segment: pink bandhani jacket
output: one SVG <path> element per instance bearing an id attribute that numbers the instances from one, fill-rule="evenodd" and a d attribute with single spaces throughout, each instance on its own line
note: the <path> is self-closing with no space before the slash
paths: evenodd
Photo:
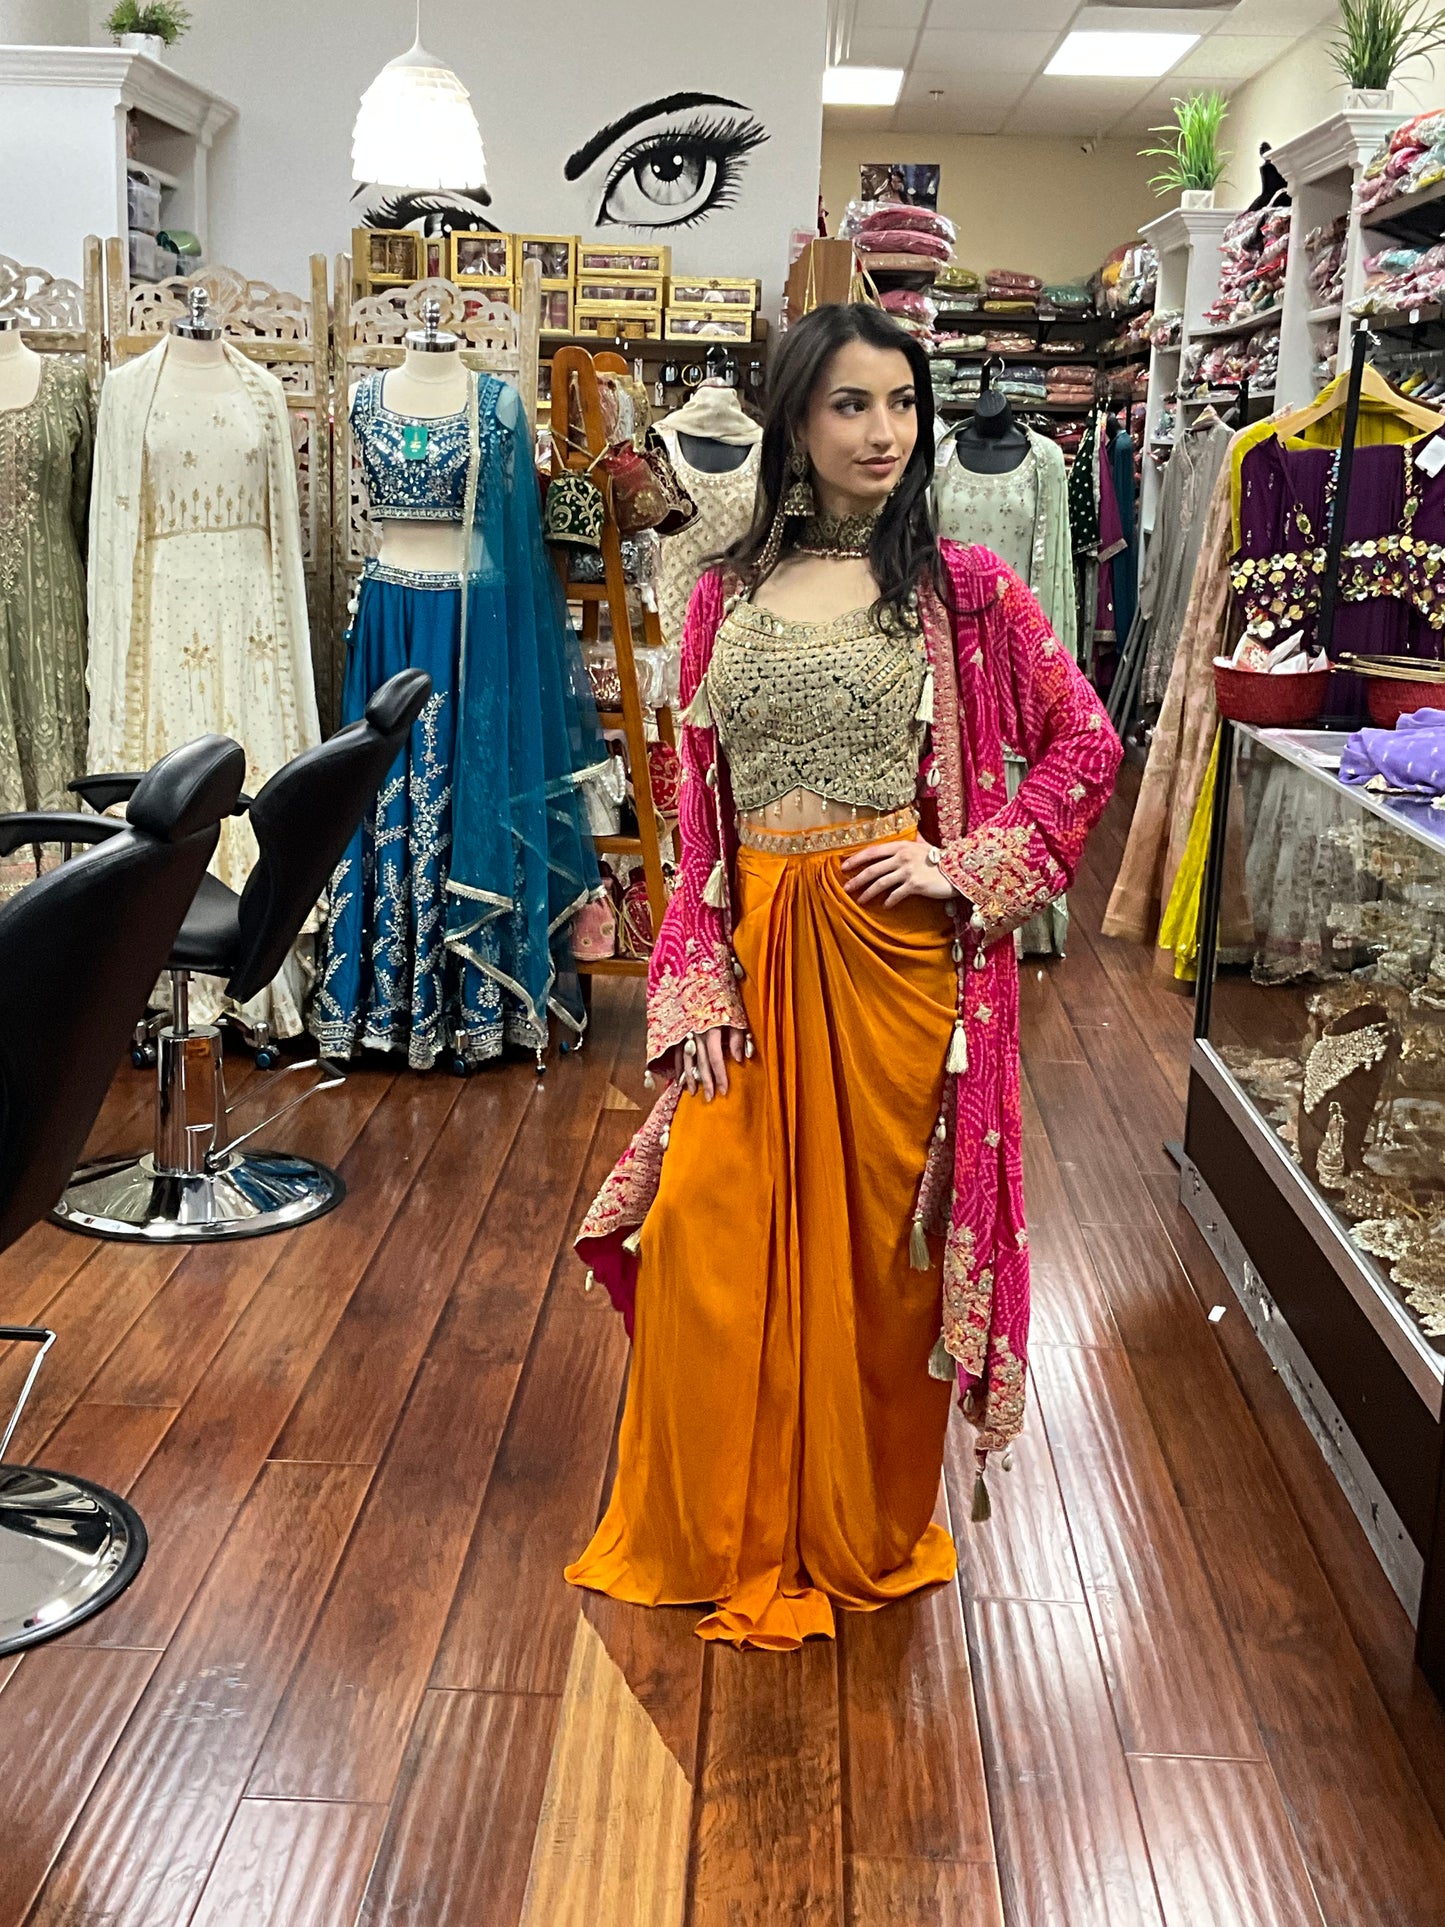
<path id="1" fill-rule="evenodd" d="M 918 598 L 933 680 L 933 728 L 920 770 L 919 805 L 923 833 L 942 847 L 942 869 L 955 888 L 959 1001 L 940 1135 L 932 1143 L 915 1216 L 944 1242 L 940 1345 L 934 1359 L 957 1381 L 961 1406 L 979 1430 L 978 1449 L 999 1449 L 1020 1432 L 1024 1413 L 1030 1284 L 1022 1177 L 1017 961 L 1010 933 L 1070 886 L 1088 834 L 1108 799 L 1122 751 L 1103 708 L 1018 576 L 986 549 L 941 543 L 953 611 L 928 590 Z M 747 1027 L 732 947 L 731 878 L 737 843 L 727 765 L 699 694 L 726 606 L 724 583 L 716 571 L 701 579 L 691 601 L 682 648 L 681 872 L 652 955 L 647 998 L 648 1060 L 656 1068 L 687 1034 L 719 1025 Z M 591 1206 L 576 1241 L 578 1252 L 607 1289 L 631 1332 L 637 1273 L 637 1233 L 655 1195 L 680 1086 L 670 1082 Z M 1032 766 L 1012 802 L 1006 796 L 1004 745 L 1019 751 Z"/>

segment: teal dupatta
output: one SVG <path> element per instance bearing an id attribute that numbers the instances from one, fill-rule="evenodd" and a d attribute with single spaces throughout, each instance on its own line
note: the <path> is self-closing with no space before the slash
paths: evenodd
<path id="1" fill-rule="evenodd" d="M 466 552 L 446 943 L 503 986 L 522 1007 L 512 1035 L 540 1049 L 547 1041 L 549 1011 L 577 1035 L 585 1028 L 585 1012 L 570 947 L 569 926 L 578 909 L 600 893 L 599 873 L 579 778 L 604 761 L 605 751 L 577 640 L 541 536 L 539 495 L 527 418 L 517 391 L 492 375 L 471 381 L 468 404 L 469 457 L 463 522 Z"/>

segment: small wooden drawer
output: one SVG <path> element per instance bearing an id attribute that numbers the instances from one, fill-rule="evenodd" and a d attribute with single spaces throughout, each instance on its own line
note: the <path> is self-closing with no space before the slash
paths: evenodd
<path id="1" fill-rule="evenodd" d="M 570 288 L 575 284 L 580 240 L 578 236 L 533 235 L 519 234 L 513 237 L 515 247 L 514 272 L 516 280 L 520 283 L 525 265 L 534 259 L 540 264 L 543 288 Z"/>
<path id="2" fill-rule="evenodd" d="M 661 309 L 621 309 L 611 306 L 585 306 L 579 303 L 576 312 L 575 332 L 580 337 L 595 337 L 602 340 L 625 341 L 654 341 L 662 338 L 663 314 Z"/>
<path id="3" fill-rule="evenodd" d="M 748 342 L 753 338 L 753 313 L 727 309 L 677 309 L 670 306 L 666 313 L 665 338 L 670 341 L 723 341 Z"/>
<path id="4" fill-rule="evenodd" d="M 453 232 L 449 238 L 449 278 L 459 287 L 509 285 L 519 279 L 513 239 L 511 235 L 484 230 Z"/>
<path id="5" fill-rule="evenodd" d="M 671 272 L 671 246 L 646 244 L 610 244 L 583 242 L 579 249 L 579 275 L 649 275 L 665 279 Z"/>
<path id="6" fill-rule="evenodd" d="M 706 311 L 735 310 L 755 311 L 760 306 L 761 290 L 760 281 L 725 277 L 671 277 L 668 304 L 674 310 Z"/>

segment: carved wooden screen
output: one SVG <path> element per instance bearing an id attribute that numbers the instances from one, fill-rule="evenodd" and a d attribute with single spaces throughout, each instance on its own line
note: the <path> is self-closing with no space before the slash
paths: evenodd
<path id="1" fill-rule="evenodd" d="M 82 280 L 79 284 L 0 254 L 0 313 L 17 315 L 20 321 L 22 338 L 34 351 L 74 357 L 84 362 L 93 393 L 98 393 L 103 369 L 104 316 L 100 241 L 92 235 L 84 242 Z"/>

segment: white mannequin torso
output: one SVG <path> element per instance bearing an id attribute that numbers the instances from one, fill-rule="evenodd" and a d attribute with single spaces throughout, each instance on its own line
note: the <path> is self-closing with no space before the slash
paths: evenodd
<path id="1" fill-rule="evenodd" d="M 423 352 L 407 348 L 402 366 L 386 371 L 381 385 L 384 407 L 402 415 L 421 420 L 432 420 L 460 414 L 467 406 L 468 374 L 459 352 Z M 381 523 L 379 559 L 384 566 L 418 572 L 456 572 L 462 568 L 465 554 L 462 531 L 458 525 L 388 520 Z"/>
<path id="2" fill-rule="evenodd" d="M 167 341 L 156 388 L 157 397 L 170 393 L 225 393 L 240 386 L 240 377 L 226 357 L 222 340 L 199 341 L 172 334 Z"/>
<path id="3" fill-rule="evenodd" d="M 0 411 L 20 410 L 29 406 L 38 394 L 43 371 L 43 358 L 24 343 L 18 329 L 0 330 Z"/>

